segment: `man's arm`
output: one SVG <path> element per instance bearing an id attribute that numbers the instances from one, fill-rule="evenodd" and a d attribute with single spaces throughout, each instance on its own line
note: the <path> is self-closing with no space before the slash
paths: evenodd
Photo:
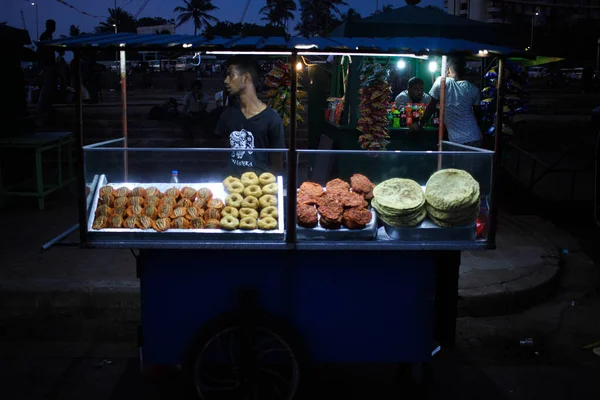
<path id="1" fill-rule="evenodd" d="M 417 123 L 410 125 L 410 130 L 416 130 L 422 127 L 419 125 L 424 125 L 431 117 L 435 113 L 437 105 L 439 101 L 441 88 L 441 77 L 438 77 L 434 83 L 429 93 L 431 99 L 421 119 L 417 125 Z"/>

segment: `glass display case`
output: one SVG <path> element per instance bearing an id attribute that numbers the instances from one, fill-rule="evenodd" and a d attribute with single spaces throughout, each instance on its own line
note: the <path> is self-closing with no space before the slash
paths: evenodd
<path id="1" fill-rule="evenodd" d="M 86 227 L 89 245 L 96 247 L 129 247 L 144 248 L 176 246 L 195 247 L 217 243 L 241 244 L 252 242 L 285 243 L 285 216 L 284 195 L 286 191 L 287 149 L 254 149 L 246 154 L 247 150 L 183 148 L 123 148 L 123 140 L 114 140 L 84 147 L 85 179 L 88 191 Z M 248 160 L 247 155 L 256 166 L 250 174 L 248 168 L 234 165 L 240 159 Z"/>

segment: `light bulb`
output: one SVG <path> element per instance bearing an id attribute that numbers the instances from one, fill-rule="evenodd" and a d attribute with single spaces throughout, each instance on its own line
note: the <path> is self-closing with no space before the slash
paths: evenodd
<path id="1" fill-rule="evenodd" d="M 299 71 L 303 69 L 303 63 L 299 61 L 296 65 L 296 69 Z"/>
<path id="2" fill-rule="evenodd" d="M 432 62 L 429 63 L 429 71 L 433 73 L 434 72 L 437 70 L 437 63 L 432 61 Z"/>
<path id="3" fill-rule="evenodd" d="M 404 60 L 399 60 L 397 63 L 398 70 L 399 69 L 404 69 L 406 66 L 406 64 Z"/>

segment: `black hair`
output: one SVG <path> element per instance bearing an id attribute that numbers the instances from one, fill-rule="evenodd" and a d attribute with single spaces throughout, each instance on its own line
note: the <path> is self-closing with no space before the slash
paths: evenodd
<path id="1" fill-rule="evenodd" d="M 48 30 L 52 28 L 56 28 L 56 21 L 52 19 L 47 19 L 45 25 L 46 23 L 46 30 Z"/>
<path id="2" fill-rule="evenodd" d="M 421 78 L 417 77 L 413 77 L 408 80 L 408 88 L 412 88 L 413 87 L 416 85 L 424 85 L 424 82 Z"/>
<path id="3" fill-rule="evenodd" d="M 234 56 L 227 61 L 227 66 L 235 66 L 240 73 L 243 74 L 249 73 L 252 79 L 253 84 L 257 93 L 262 85 L 262 82 L 260 72 L 260 68 L 256 62 L 250 58 L 246 57 Z"/>
<path id="4" fill-rule="evenodd" d="M 457 76 L 462 77 L 466 74 L 466 63 L 464 58 L 462 57 L 449 57 L 448 60 L 448 68 L 452 69 Z"/>

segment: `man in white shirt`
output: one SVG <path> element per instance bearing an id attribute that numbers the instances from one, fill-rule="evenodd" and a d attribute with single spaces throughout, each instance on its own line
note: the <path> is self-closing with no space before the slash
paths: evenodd
<path id="1" fill-rule="evenodd" d="M 451 142 L 476 147 L 481 147 L 482 135 L 476 117 L 480 109 L 480 91 L 475 85 L 465 79 L 466 71 L 466 65 L 464 59 L 460 58 L 449 58 L 448 63 L 448 74 L 446 81 L 445 114 L 444 120 L 448 133 L 448 137 Z M 440 98 L 441 76 L 435 82 L 430 92 L 432 99 L 427 108 L 422 119 L 418 123 L 411 126 L 411 129 L 417 129 L 427 122 L 435 110 Z"/>
<path id="2" fill-rule="evenodd" d="M 395 99 L 396 108 L 400 108 L 408 103 L 419 104 L 429 104 L 431 100 L 431 96 L 424 92 L 424 81 L 417 77 L 412 77 L 408 82 L 408 89 L 401 92 Z"/>

